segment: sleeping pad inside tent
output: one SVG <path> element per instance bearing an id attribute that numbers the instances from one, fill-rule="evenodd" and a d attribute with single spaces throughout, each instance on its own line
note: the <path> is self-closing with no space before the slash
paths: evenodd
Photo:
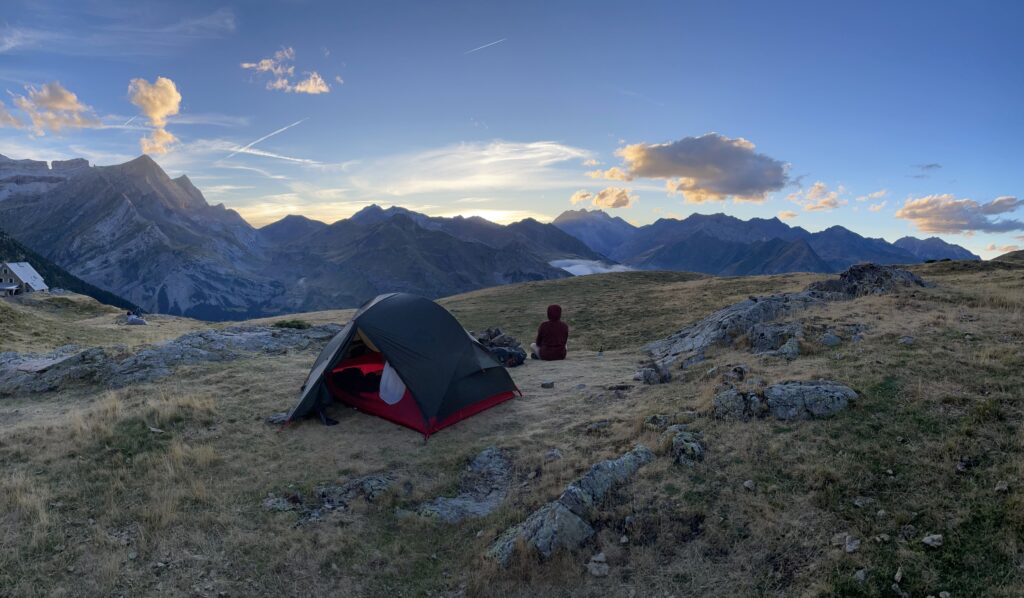
<path id="1" fill-rule="evenodd" d="M 429 299 L 402 293 L 380 295 L 362 307 L 342 330 L 326 346 L 317 359 L 304 385 L 298 402 L 288 415 L 288 422 L 321 412 L 332 402 L 336 401 L 418 431 L 425 436 L 513 397 L 518 391 L 507 371 L 474 339 L 470 336 L 447 310 Z"/>

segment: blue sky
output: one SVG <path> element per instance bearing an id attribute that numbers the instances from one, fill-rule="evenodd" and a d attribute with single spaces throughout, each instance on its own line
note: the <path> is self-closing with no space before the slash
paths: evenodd
<path id="1" fill-rule="evenodd" d="M 839 223 L 870 237 L 939 236 L 990 257 L 1024 243 L 1024 154 L 1019 145 L 1024 135 L 1024 45 L 1018 41 L 1024 6 L 1016 2 L 663 2 L 239 2 L 58 2 L 6 0 L 0 22 L 0 154 L 48 160 L 82 156 L 98 164 L 120 163 L 146 150 L 173 175 L 187 173 L 213 203 L 223 202 L 259 226 L 291 212 L 333 222 L 371 203 L 402 205 L 436 215 L 477 214 L 503 222 L 530 216 L 548 220 L 569 207 L 601 206 L 637 224 L 699 212 L 724 212 L 744 218 L 777 216 L 814 231 Z"/>

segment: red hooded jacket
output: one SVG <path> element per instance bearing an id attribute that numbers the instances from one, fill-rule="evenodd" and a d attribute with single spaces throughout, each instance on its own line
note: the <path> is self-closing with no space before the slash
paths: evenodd
<path id="1" fill-rule="evenodd" d="M 539 357 L 543 360 L 563 360 L 566 356 L 566 345 L 569 334 L 569 328 L 566 323 L 561 321 L 561 307 L 557 305 L 550 305 L 547 309 L 548 321 L 542 323 L 538 330 L 536 341 L 539 351 Z"/>

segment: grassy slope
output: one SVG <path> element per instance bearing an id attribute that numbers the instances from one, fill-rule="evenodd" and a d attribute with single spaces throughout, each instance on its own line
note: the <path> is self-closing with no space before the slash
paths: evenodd
<path id="1" fill-rule="evenodd" d="M 802 316 L 811 330 L 803 357 L 790 364 L 723 349 L 706 366 L 743 362 L 763 381 L 822 376 L 848 383 L 863 394 L 855 406 L 831 420 L 795 423 L 722 421 L 699 415 L 691 425 L 705 435 L 708 459 L 690 469 L 660 458 L 603 506 L 598 539 L 613 569 L 609 578 L 591 579 L 582 568 L 594 547 L 541 566 L 527 563 L 499 572 L 478 557 L 498 532 L 547 500 L 594 462 L 641 442 L 660 449 L 658 437 L 642 429 L 643 418 L 652 413 L 707 412 L 718 379 L 679 375 L 670 385 L 637 388 L 618 398 L 603 386 L 629 380 L 638 347 L 741 297 L 801 287 L 811 277 L 802 275 L 725 279 L 634 273 L 519 285 L 469 293 L 444 302 L 470 329 L 499 324 L 526 340 L 550 301 L 564 305 L 577 349 L 566 363 L 533 363 L 512 372 L 526 396 L 464 421 L 424 443 L 417 435 L 374 418 L 339 409 L 340 425 L 329 429 L 309 422 L 278 433 L 258 420 L 289 405 L 315 354 L 302 352 L 185 370 L 172 381 L 110 393 L 97 389 L 70 389 L 59 396 L 12 400 L 0 407 L 0 541 L 0 595 L 70 595 L 228 592 L 232 595 L 413 595 L 463 589 L 481 595 L 661 595 L 887 595 L 898 566 L 905 570 L 901 587 L 912 594 L 1021 595 L 1024 524 L 1024 442 L 1021 395 L 1024 384 L 1024 268 L 953 265 L 917 266 L 938 287 L 835 304 Z M 518 481 L 506 506 L 486 519 L 453 526 L 397 517 L 394 509 L 453 489 L 466 459 L 490 444 L 512 449 Z M 263 512 L 258 505 L 267 492 L 310 491 L 317 483 L 380 470 L 393 472 L 405 484 L 381 501 L 317 524 L 297 526 L 294 514 Z M 814 343 L 815 331 L 852 323 L 869 324 L 863 343 L 826 350 Z M 851 555 L 829 546 L 833 533 L 852 532 L 864 543 Z M 612 422 L 606 435 L 587 435 L 585 425 L 604 418 Z M 929 549 L 919 541 L 927 532 L 944 534 L 943 548 Z M 551 445 L 563 449 L 565 460 L 545 464 L 543 454 Z M 864 585 L 853 583 L 851 574 L 862 566 L 870 572 Z M 322 312 L 304 317 L 319 322 L 346 312 Z M 620 528 L 628 514 L 637 515 L 637 527 Z M 555 390 L 538 389 L 542 379 L 556 379 Z M 860 495 L 876 501 L 863 508 L 852 503 Z M 993 491 L 999 480 L 1010 482 L 1009 493 Z M 907 333 L 917 339 L 912 346 L 895 343 Z M 741 487 L 747 478 L 757 482 L 756 493 Z"/>

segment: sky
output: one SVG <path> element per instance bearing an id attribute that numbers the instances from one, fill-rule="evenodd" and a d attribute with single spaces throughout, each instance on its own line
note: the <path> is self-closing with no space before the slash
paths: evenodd
<path id="1" fill-rule="evenodd" d="M 98 165 L 121 163 L 146 151 L 171 175 L 187 174 L 212 203 L 225 203 L 258 227 L 293 213 L 333 223 L 372 203 L 401 206 L 435 215 L 477 215 L 504 223 L 528 217 L 548 221 L 566 209 L 600 207 L 637 225 L 698 212 L 781 219 L 814 232 L 838 224 L 870 237 L 939 236 L 989 258 L 1024 245 L 1024 44 L 1019 40 L 1024 4 L 1017 2 L 607 2 L 603 1 L 431 2 L 193 2 L 4 0 L 0 28 L 0 152 L 8 157 L 50 160 L 83 157 Z"/>

